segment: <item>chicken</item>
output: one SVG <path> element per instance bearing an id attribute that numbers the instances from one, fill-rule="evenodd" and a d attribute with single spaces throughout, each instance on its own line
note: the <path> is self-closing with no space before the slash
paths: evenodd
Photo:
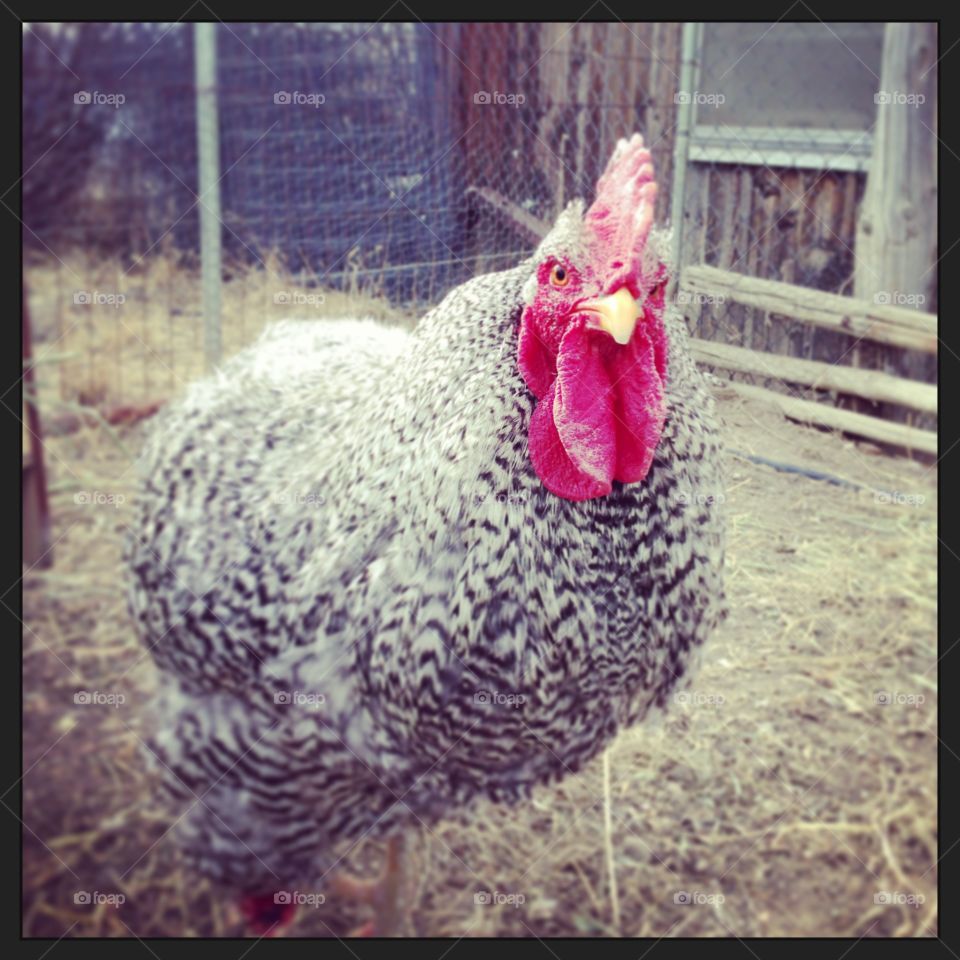
<path id="1" fill-rule="evenodd" d="M 131 610 L 163 680 L 154 708 L 150 750 L 186 809 L 175 829 L 190 864 L 239 896 L 260 930 L 289 917 L 281 891 L 330 889 L 338 849 L 363 837 L 391 839 L 390 860 L 397 861 L 403 828 L 428 825 L 482 797 L 512 803 L 584 766 L 622 729 L 667 703 L 723 612 L 720 454 L 710 395 L 686 348 L 682 318 L 665 300 L 667 236 L 651 227 L 656 187 L 649 152 L 638 134 L 618 144 L 589 209 L 572 202 L 532 257 L 513 269 L 472 279 L 447 295 L 410 333 L 365 321 L 281 322 L 161 415 L 144 452 L 139 527 L 130 542 Z M 359 895 L 396 921 L 396 869 L 377 886 L 341 878 L 338 889 Z"/>

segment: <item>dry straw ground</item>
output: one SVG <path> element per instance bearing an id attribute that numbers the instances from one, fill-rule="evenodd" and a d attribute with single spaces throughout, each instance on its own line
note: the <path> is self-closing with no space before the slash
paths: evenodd
<path id="1" fill-rule="evenodd" d="M 708 648 L 701 674 L 661 721 L 623 734 L 609 751 L 610 790 L 605 794 L 601 759 L 519 808 L 482 805 L 412 837 L 413 875 L 407 933 L 434 936 L 779 936 L 931 936 L 937 929 L 936 747 L 936 477 L 932 467 L 883 455 L 868 445 L 787 423 L 779 415 L 719 391 L 727 443 L 728 581 L 731 615 Z M 72 289 L 117 290 L 81 265 L 82 283 L 35 268 L 29 276 L 41 374 L 54 521 L 53 567 L 25 573 L 24 934 L 32 937 L 235 935 L 234 917 L 203 880 L 185 873 L 168 832 L 174 818 L 143 769 L 139 715 L 156 677 L 125 610 L 121 546 L 136 494 L 132 467 L 144 424 L 106 426 L 92 411 L 137 398 L 168 395 L 201 369 L 196 303 L 180 292 L 197 288 L 159 262 L 122 307 L 122 317 L 73 310 Z M 227 350 L 253 336 L 265 318 L 305 310 L 272 303 L 277 286 L 259 274 L 225 284 Z M 302 909 L 292 935 L 343 936 L 363 915 L 330 894 L 322 905 Z M 828 472 L 864 485 L 854 489 L 777 471 L 742 458 L 745 452 Z M 371 842 L 344 852 L 346 865 L 373 872 L 383 851 Z M 119 704 L 76 703 L 79 691 L 123 695 Z M 75 902 L 80 892 L 124 895 L 124 904 Z M 330 298 L 321 313 L 356 307 L 357 302 Z"/>

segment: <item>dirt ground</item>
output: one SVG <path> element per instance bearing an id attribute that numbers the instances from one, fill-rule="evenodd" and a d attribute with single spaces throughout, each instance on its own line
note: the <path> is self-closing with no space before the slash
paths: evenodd
<path id="1" fill-rule="evenodd" d="M 936 469 L 848 439 L 797 425 L 720 387 L 718 391 L 727 444 L 728 586 L 731 615 L 709 645 L 700 676 L 663 719 L 622 734 L 608 752 L 609 790 L 602 759 L 555 787 L 540 788 L 531 804 L 509 809 L 486 804 L 412 836 L 408 934 L 424 936 L 933 936 L 937 929 Z M 36 937 L 233 935 L 235 920 L 203 880 L 185 873 L 168 832 L 173 820 L 144 769 L 138 716 L 154 682 L 154 666 L 136 639 L 125 608 L 120 548 L 135 497 L 133 464 L 144 425 L 106 425 L 74 414 L 74 422 L 52 421 L 46 447 L 53 512 L 53 567 L 24 575 L 24 935 Z M 315 904 L 301 908 L 291 935 L 341 937 L 365 917 L 361 909 L 328 894 L 319 879 Z M 862 486 L 855 488 L 784 472 L 744 459 L 750 454 L 818 470 Z M 363 874 L 375 872 L 383 849 L 370 842 L 344 852 L 344 864 Z"/>

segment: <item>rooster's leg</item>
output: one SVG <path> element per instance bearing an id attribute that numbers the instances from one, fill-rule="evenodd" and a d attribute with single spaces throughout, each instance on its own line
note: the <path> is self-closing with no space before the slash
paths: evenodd
<path id="1" fill-rule="evenodd" d="M 379 877 L 373 880 L 364 880 L 342 873 L 335 875 L 332 881 L 333 888 L 338 894 L 370 905 L 374 911 L 374 919 L 352 932 L 352 936 L 399 936 L 405 915 L 404 907 L 405 865 L 403 837 L 394 836 L 388 839 L 385 866 Z"/>

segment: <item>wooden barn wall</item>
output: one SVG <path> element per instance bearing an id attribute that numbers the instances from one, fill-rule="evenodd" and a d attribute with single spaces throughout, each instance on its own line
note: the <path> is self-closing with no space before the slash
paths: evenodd
<path id="1" fill-rule="evenodd" d="M 847 295 L 852 294 L 854 244 L 858 211 L 865 184 L 865 174 L 852 172 L 818 171 L 738 165 L 693 163 L 688 167 L 682 263 L 703 264 L 760 278 L 778 280 Z M 694 335 L 754 349 L 813 359 L 826 359 L 837 344 L 829 340 L 839 335 L 730 306 L 705 304 L 695 315 Z"/>
<path id="2" fill-rule="evenodd" d="M 589 198 L 617 139 L 639 129 L 650 143 L 661 187 L 657 217 L 668 216 L 676 117 L 675 95 L 679 72 L 681 25 L 660 23 L 486 24 L 443 24 L 438 36 L 450 49 L 447 72 L 459 112 L 455 126 L 465 134 L 458 147 L 463 151 L 467 186 L 492 188 L 519 202 L 523 197 L 509 195 L 523 188 L 544 199 L 539 215 L 551 220 L 566 203 L 579 196 Z M 524 95 L 524 109 L 475 109 L 471 98 L 481 82 L 484 90 Z"/>
<path id="3" fill-rule="evenodd" d="M 549 221 L 571 198 L 590 195 L 617 138 L 641 130 L 652 150 L 660 187 L 656 217 L 661 223 L 669 217 L 677 109 L 674 99 L 681 70 L 681 24 L 438 24 L 438 35 L 449 50 L 445 77 L 454 96 L 454 129 L 460 131 L 466 187 L 491 188 L 519 204 L 532 195 L 540 199 L 535 215 Z M 682 264 L 707 264 L 757 277 L 774 279 L 847 295 L 853 294 L 853 251 L 866 174 L 729 164 L 689 163 L 687 171 Z M 789 356 L 835 362 L 906 375 L 903 352 L 741 306 L 685 306 L 694 336 Z M 525 109 L 475 109 L 472 98 L 477 89 L 524 95 Z M 479 257 L 476 270 L 502 269 L 503 259 Z M 867 401 L 843 397 L 839 405 L 875 413 Z M 931 358 L 924 379 L 936 380 L 935 360 Z M 517 234 L 518 248 L 530 245 L 530 239 Z M 477 255 L 490 253 L 478 245 Z"/>
<path id="4" fill-rule="evenodd" d="M 682 264 L 705 264 L 751 276 L 788 282 L 843 295 L 853 295 L 854 257 L 857 224 L 866 181 L 866 173 L 761 167 L 752 165 L 692 163 L 688 167 L 682 256 Z M 917 376 L 907 365 L 904 350 L 866 342 L 857 342 L 856 338 L 736 304 L 683 304 L 693 336 L 756 350 L 883 371 L 905 376 Z M 842 397 L 839 405 L 862 412 L 879 413 L 879 406 L 855 397 Z M 936 358 L 928 357 L 922 380 L 936 381 Z M 775 388 L 778 384 L 742 374 L 736 378 Z M 797 389 L 790 391 L 814 398 L 815 391 Z M 914 421 L 912 414 L 896 418 Z"/>

